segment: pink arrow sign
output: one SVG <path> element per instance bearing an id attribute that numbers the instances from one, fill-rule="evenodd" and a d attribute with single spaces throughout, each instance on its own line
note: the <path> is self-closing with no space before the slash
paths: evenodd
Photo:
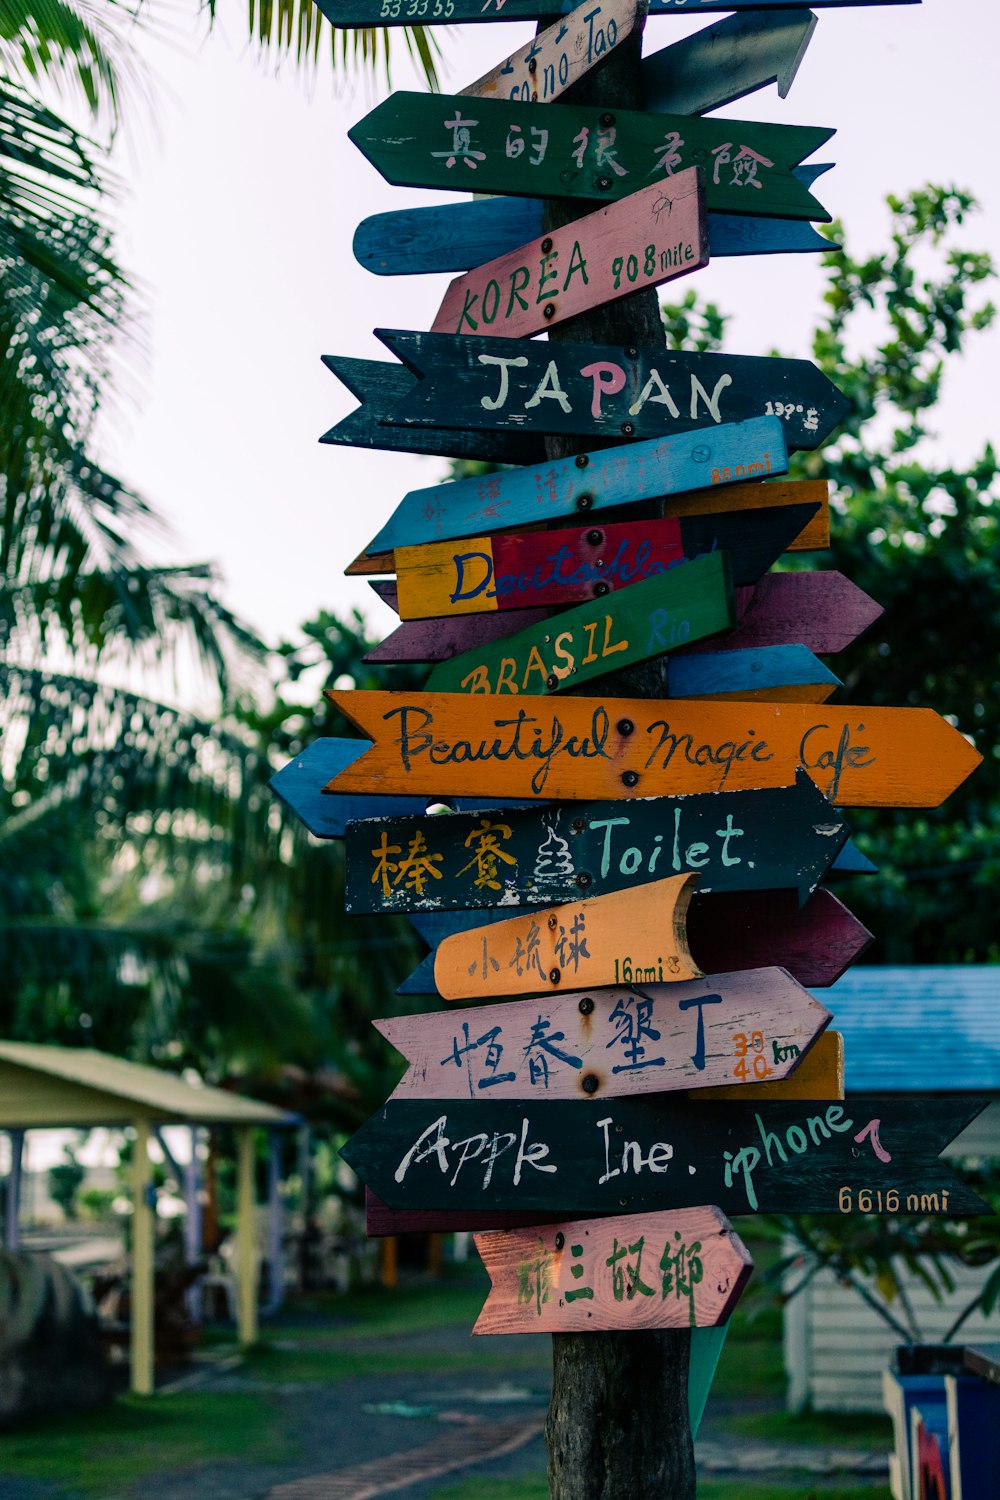
<path id="1" fill-rule="evenodd" d="M 718 1207 L 699 1208 L 536 1226 L 516 1231 L 476 1234 L 475 1242 L 492 1281 L 491 1291 L 472 1332 L 483 1334 L 655 1329 L 716 1326 L 728 1319 L 754 1266 L 748 1251 Z"/>
<path id="2" fill-rule="evenodd" d="M 656 183 L 469 272 L 451 282 L 430 331 L 512 337 L 528 336 L 592 308 L 689 273 L 708 263 L 709 251 L 702 168 L 693 167 Z"/>
<path id="3" fill-rule="evenodd" d="M 604 989 L 479 1007 L 378 1020 L 373 1024 L 410 1064 L 392 1097 L 451 1098 L 466 1094 L 471 1098 L 598 1098 L 658 1091 L 784 1080 L 832 1017 L 782 968 L 772 967 L 675 984 L 642 986 L 640 990 Z"/>

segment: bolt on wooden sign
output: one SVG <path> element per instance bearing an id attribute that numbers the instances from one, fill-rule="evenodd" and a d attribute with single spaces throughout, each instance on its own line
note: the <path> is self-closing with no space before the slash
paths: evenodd
<path id="1" fill-rule="evenodd" d="M 658 1329 L 715 1326 L 727 1320 L 754 1266 L 749 1253 L 719 1209 L 704 1207 L 646 1216 L 640 1223 L 630 1216 L 542 1226 L 511 1232 L 477 1234 L 476 1245 L 491 1280 L 491 1290 L 472 1332 L 482 1334 Z"/>
<path id="2" fill-rule="evenodd" d="M 407 1059 L 408 1067 L 392 1098 L 550 1098 L 581 1099 L 780 1080 L 788 1076 L 831 1019 L 830 1013 L 779 967 L 673 984 L 640 984 L 638 989 L 612 987 L 510 1003 L 375 1021 L 376 1028 Z"/>
<path id="3" fill-rule="evenodd" d="M 788 449 L 816 449 L 826 440 L 848 411 L 847 399 L 811 361 L 567 343 L 556 344 L 380 329 L 375 333 L 417 378 L 398 405 L 381 419 L 395 425 L 500 429 L 595 436 L 643 438 L 768 415 L 782 419 Z"/>
<path id="4" fill-rule="evenodd" d="M 643 288 L 655 287 L 706 266 L 709 255 L 702 169 L 692 167 L 663 185 L 654 183 L 621 200 L 470 271 L 450 284 L 432 326 L 433 332 L 525 337 Z"/>
<path id="5" fill-rule="evenodd" d="M 834 135 L 833 129 L 557 104 L 540 111 L 534 105 L 517 101 L 395 92 L 348 132 L 350 139 L 389 183 L 414 187 L 542 197 L 638 200 L 651 183 L 669 197 L 686 195 L 681 184 L 689 171 L 704 170 L 705 205 L 714 211 L 828 221 L 831 216 L 792 171 Z"/>
<path id="6" fill-rule="evenodd" d="M 326 696 L 374 742 L 369 750 L 329 785 L 330 791 L 478 794 L 485 792 L 523 798 L 625 798 L 789 786 L 804 768 L 831 802 L 840 806 L 937 807 L 981 762 L 981 757 L 963 736 L 932 710 L 853 706 L 567 697 L 554 704 L 532 699 L 529 708 L 505 695 L 328 690 Z"/>
<path id="7" fill-rule="evenodd" d="M 415 911 L 548 905 L 641 885 L 670 874 L 699 873 L 699 890 L 795 889 L 803 902 L 822 878 L 848 837 L 847 825 L 806 774 L 800 771 L 789 788 L 648 799 L 624 806 L 619 802 L 549 804 L 429 817 L 421 813 L 349 822 L 346 831 L 345 907 L 350 912 Z M 420 843 L 434 854 L 433 875 L 417 880 L 403 864 L 407 849 Z M 383 862 L 383 850 L 391 855 L 392 868 Z"/>

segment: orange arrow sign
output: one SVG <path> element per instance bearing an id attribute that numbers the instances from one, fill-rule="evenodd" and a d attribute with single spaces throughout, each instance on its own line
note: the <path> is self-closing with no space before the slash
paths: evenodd
<path id="1" fill-rule="evenodd" d="M 820 704 L 595 698 L 522 701 L 518 696 L 376 691 L 327 691 L 327 697 L 375 743 L 325 788 L 339 792 L 445 795 L 468 794 L 533 799 L 625 798 L 788 786 L 801 764 L 831 802 L 838 806 L 937 807 L 983 759 L 967 740 L 932 710 Z"/>
<path id="2" fill-rule="evenodd" d="M 698 875 L 679 875 L 639 887 L 545 909 L 454 934 L 438 944 L 434 964 L 434 982 L 445 1000 L 556 992 L 560 986 L 653 985 L 700 978 L 702 973 L 689 955 L 685 931 L 686 912 Z"/>
<path id="3" fill-rule="evenodd" d="M 482 1334 L 654 1329 L 715 1326 L 727 1320 L 752 1270 L 754 1262 L 722 1211 L 709 1207 L 536 1226 L 518 1231 L 476 1234 L 476 1244 L 493 1284 L 473 1332 Z"/>

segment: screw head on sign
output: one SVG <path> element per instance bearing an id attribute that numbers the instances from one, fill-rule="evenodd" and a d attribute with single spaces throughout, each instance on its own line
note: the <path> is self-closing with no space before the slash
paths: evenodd
<path id="1" fill-rule="evenodd" d="M 547 237 L 542 240 L 541 249 L 543 254 L 548 254 L 552 248 L 552 238 Z"/>
<path id="2" fill-rule="evenodd" d="M 548 927 L 554 930 L 557 924 L 557 917 L 555 913 L 551 913 L 547 920 Z"/>
<path id="3" fill-rule="evenodd" d="M 589 465 L 589 456 L 585 454 L 580 454 L 575 459 L 575 463 L 578 468 L 583 469 Z"/>
<path id="4" fill-rule="evenodd" d="M 630 346 L 625 349 L 626 356 L 630 359 L 636 359 L 638 356 L 638 349 L 634 346 Z"/>
<path id="5" fill-rule="evenodd" d="M 534 73 L 537 69 L 537 60 L 533 58 L 529 60 L 528 65 L 528 69 L 529 73 Z"/>
<path id="6" fill-rule="evenodd" d="M 628 770 L 622 773 L 621 780 L 624 786 L 631 788 L 635 787 L 639 781 L 639 774 L 633 770 Z"/>
<path id="7" fill-rule="evenodd" d="M 555 316 L 556 310 L 555 306 L 551 301 L 545 304 L 543 311 L 543 317 L 547 320 L 549 320 Z"/>
<path id="8" fill-rule="evenodd" d="M 594 584 L 594 599 L 603 599 L 605 595 L 611 592 L 610 586 L 604 582 L 603 577 Z"/>
<path id="9" fill-rule="evenodd" d="M 560 1231 L 556 1233 L 554 1240 L 554 1244 L 556 1251 L 561 1251 L 565 1245 L 565 1237 L 564 1232 Z"/>
<path id="10" fill-rule="evenodd" d="M 590 872 L 582 871 L 577 874 L 575 882 L 579 889 L 587 889 L 593 881 Z"/>
<path id="11" fill-rule="evenodd" d="M 559 685 L 559 679 L 554 673 L 547 675 L 546 682 L 546 687 L 549 691 L 553 691 L 557 689 Z"/>
<path id="12" fill-rule="evenodd" d="M 576 501 L 576 508 L 581 511 L 586 511 L 591 509 L 593 505 L 593 496 L 588 493 L 586 493 L 579 496 Z"/>
<path id="13" fill-rule="evenodd" d="M 582 1081 L 582 1087 L 585 1093 L 592 1094 L 598 1090 L 599 1086 L 599 1080 L 595 1074 L 586 1074 Z"/>
<path id="14" fill-rule="evenodd" d="M 635 727 L 633 721 L 623 717 L 616 725 L 617 732 L 621 735 L 627 737 L 633 733 Z"/>
<path id="15" fill-rule="evenodd" d="M 597 546 L 601 544 L 603 540 L 603 532 L 596 528 L 588 531 L 586 538 L 587 542 L 592 545 Z"/>
<path id="16" fill-rule="evenodd" d="M 612 186 L 612 182 L 611 178 L 605 175 L 601 175 L 596 180 L 596 186 L 602 190 L 607 190 Z"/>
<path id="17" fill-rule="evenodd" d="M 613 126 L 615 122 L 615 117 L 613 113 L 609 112 L 603 112 L 600 116 L 599 123 L 602 128 L 609 128 Z"/>
<path id="18" fill-rule="evenodd" d="M 561 971 L 558 967 L 554 967 L 549 973 L 549 979 L 552 984 L 558 984 L 561 979 Z"/>
<path id="19" fill-rule="evenodd" d="M 580 833 L 584 831 L 586 825 L 583 819 L 578 818 L 573 821 L 572 830 L 575 833 Z"/>
<path id="20" fill-rule="evenodd" d="M 588 1015 L 592 1013 L 594 1009 L 594 1002 L 590 996 L 585 996 L 580 999 L 578 1006 L 579 1012 L 583 1015 Z"/>
<path id="21" fill-rule="evenodd" d="M 626 421 L 621 426 L 621 431 L 623 435 L 628 436 L 634 435 L 635 427 L 632 422 Z"/>

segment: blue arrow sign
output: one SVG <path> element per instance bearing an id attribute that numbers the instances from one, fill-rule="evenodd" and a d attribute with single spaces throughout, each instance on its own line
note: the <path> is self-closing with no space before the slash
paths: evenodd
<path id="1" fill-rule="evenodd" d="M 669 697 L 683 698 L 719 694 L 753 693 L 773 699 L 780 698 L 780 689 L 807 686 L 817 690 L 813 701 L 824 701 L 843 683 L 808 648 L 800 644 L 778 646 L 668 658 L 667 692 Z"/>

